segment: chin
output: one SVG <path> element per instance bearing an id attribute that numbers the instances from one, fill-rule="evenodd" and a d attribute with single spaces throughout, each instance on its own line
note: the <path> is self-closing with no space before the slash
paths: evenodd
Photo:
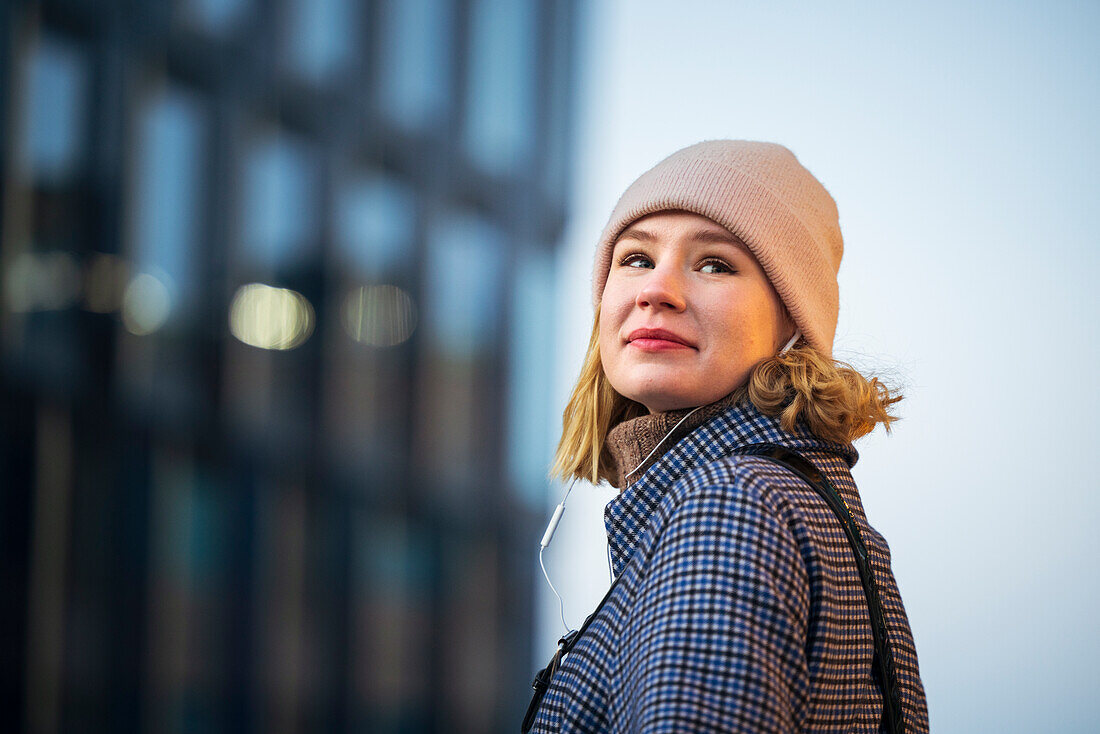
<path id="1" fill-rule="evenodd" d="M 635 365 L 630 369 L 608 377 L 615 390 L 625 397 L 643 405 L 652 412 L 661 412 L 695 407 L 713 402 L 727 395 L 733 388 L 723 392 L 715 383 L 714 375 L 698 370 L 687 370 L 664 365 Z"/>
<path id="2" fill-rule="evenodd" d="M 694 408 L 706 403 L 701 403 L 685 399 L 657 399 L 659 400 L 639 401 L 652 413 L 657 413 Z"/>
<path id="3" fill-rule="evenodd" d="M 670 380 L 648 381 L 630 386 L 634 389 L 618 390 L 623 396 L 643 405 L 652 412 L 663 412 L 707 405 L 724 397 L 734 390 L 733 386 L 726 391 L 711 384 L 704 386 L 687 387 L 682 381 Z"/>
<path id="4" fill-rule="evenodd" d="M 692 392 L 660 390 L 646 390 L 641 389 L 622 394 L 626 397 L 643 405 L 652 412 L 662 412 L 687 408 L 692 408 L 705 403 L 699 402 L 700 398 Z"/>

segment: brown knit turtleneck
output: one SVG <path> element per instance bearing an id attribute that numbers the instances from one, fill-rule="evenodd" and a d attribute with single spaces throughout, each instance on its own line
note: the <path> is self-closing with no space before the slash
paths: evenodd
<path id="1" fill-rule="evenodd" d="M 615 471 L 610 483 L 622 491 L 642 476 L 648 468 L 681 439 L 711 418 L 723 412 L 733 405 L 735 392 L 699 409 L 678 426 L 678 422 L 691 412 L 690 408 L 645 415 L 622 422 L 609 431 L 605 444 L 613 460 Z M 668 435 L 672 428 L 676 426 L 674 435 Z M 653 452 L 641 467 L 643 459 Z M 661 442 L 660 451 L 653 450 Z"/>

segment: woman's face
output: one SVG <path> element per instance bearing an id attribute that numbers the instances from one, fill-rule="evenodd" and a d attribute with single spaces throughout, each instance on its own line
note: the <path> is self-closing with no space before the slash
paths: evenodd
<path id="1" fill-rule="evenodd" d="M 704 216 L 682 211 L 663 211 L 635 220 L 616 241 L 600 310 L 600 354 L 603 368 L 612 386 L 621 394 L 656 412 L 705 405 L 723 397 L 745 382 L 753 365 L 777 352 L 796 330 L 766 275 L 749 250 L 727 230 Z"/>

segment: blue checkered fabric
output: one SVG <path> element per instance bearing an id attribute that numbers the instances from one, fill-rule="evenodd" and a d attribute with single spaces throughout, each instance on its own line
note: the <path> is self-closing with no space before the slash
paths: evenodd
<path id="1" fill-rule="evenodd" d="M 879 732 L 884 698 L 872 674 L 874 644 L 864 592 L 848 539 L 837 517 L 812 487 L 784 468 L 762 458 L 730 456 L 735 447 L 768 441 L 797 451 L 828 477 L 852 509 L 870 553 L 889 627 L 908 732 L 928 732 L 927 708 L 911 631 L 893 574 L 886 540 L 868 524 L 850 469 L 859 458 L 854 446 L 821 441 L 801 425 L 795 434 L 782 430 L 778 421 L 749 406 L 732 406 L 682 439 L 606 507 L 605 519 L 618 585 L 584 635 L 554 675 L 534 725 L 534 732 Z"/>

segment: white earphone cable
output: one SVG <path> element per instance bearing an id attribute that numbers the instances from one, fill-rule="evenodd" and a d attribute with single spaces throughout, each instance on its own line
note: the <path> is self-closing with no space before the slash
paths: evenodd
<path id="1" fill-rule="evenodd" d="M 543 561 L 543 552 L 546 547 L 540 547 L 539 554 L 539 562 L 545 577 L 552 590 L 559 602 L 559 612 L 562 623 L 567 634 L 571 629 L 564 618 L 564 603 L 562 598 L 551 581 Z"/>
<path id="2" fill-rule="evenodd" d="M 549 545 L 563 515 L 566 501 L 577 480 L 575 477 L 570 483 L 563 498 L 556 508 L 552 518 L 540 542 L 539 555 L 540 566 L 549 585 L 559 602 L 559 612 L 563 626 L 568 634 L 571 630 L 564 617 L 564 603 L 562 598 L 551 581 L 544 563 L 543 552 Z"/>
<path id="3" fill-rule="evenodd" d="M 678 427 L 694 413 L 705 406 L 698 406 L 690 411 L 677 422 L 673 427 L 657 444 L 642 461 L 639 465 L 635 467 L 632 471 L 624 475 L 624 479 L 634 474 L 652 457 L 668 437 L 674 433 Z"/>
<path id="4" fill-rule="evenodd" d="M 788 350 L 792 348 L 795 343 L 802 335 L 800 330 L 796 329 L 795 333 L 782 349 L 780 350 L 779 354 L 785 354 Z"/>

